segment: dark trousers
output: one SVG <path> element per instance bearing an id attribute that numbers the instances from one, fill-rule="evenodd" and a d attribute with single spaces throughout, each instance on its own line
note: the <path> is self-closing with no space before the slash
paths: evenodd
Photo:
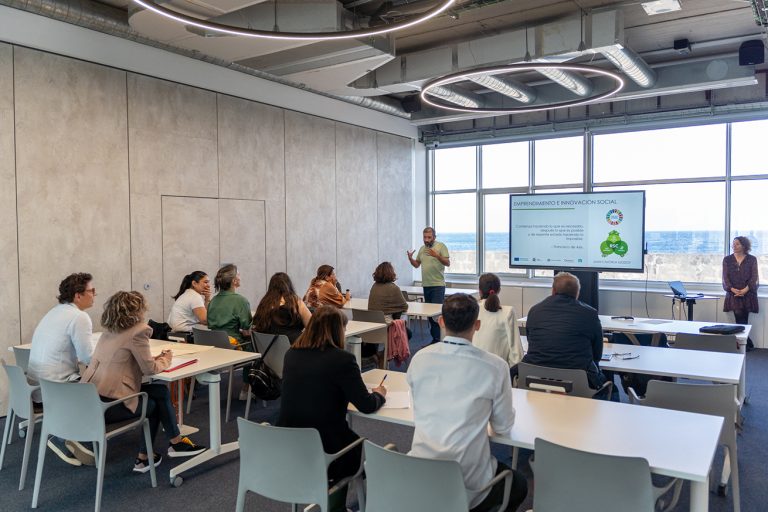
<path id="1" fill-rule="evenodd" d="M 424 298 L 426 303 L 441 304 L 444 302 L 445 294 L 445 286 L 431 286 L 427 287 L 423 287 Z M 431 317 L 428 319 L 430 327 L 430 333 L 432 338 L 432 342 L 440 341 L 440 325 Z"/>
<path id="2" fill-rule="evenodd" d="M 734 310 L 735 323 L 742 325 L 748 325 L 749 311 L 743 310 Z M 750 337 L 747 340 L 747 348 L 750 349 L 754 348 L 754 345 Z"/>
<path id="3" fill-rule="evenodd" d="M 142 392 L 146 392 L 148 396 L 146 415 L 149 421 L 151 439 L 154 441 L 160 424 L 162 423 L 165 432 L 169 439 L 179 436 L 179 431 L 174 408 L 172 404 L 168 387 L 163 384 L 144 384 L 140 387 Z M 105 411 L 105 419 L 107 424 L 118 423 L 139 417 L 141 412 L 141 401 L 135 413 L 130 410 L 123 403 L 110 408 Z M 147 454 L 144 437 L 142 433 L 141 440 L 140 453 Z M 102 401 L 107 402 L 113 401 L 113 398 L 101 397 Z"/>
<path id="4" fill-rule="evenodd" d="M 526 477 L 520 472 L 516 470 L 511 470 L 513 474 L 513 478 L 510 493 L 508 505 L 504 510 L 498 512 L 515 512 L 525 499 L 527 497 L 528 489 Z M 493 486 L 490 492 L 482 502 L 469 512 L 487 512 L 493 510 L 503 502 L 505 482 L 503 479 Z M 497 475 L 505 470 L 511 469 L 502 463 L 498 461 Z"/>

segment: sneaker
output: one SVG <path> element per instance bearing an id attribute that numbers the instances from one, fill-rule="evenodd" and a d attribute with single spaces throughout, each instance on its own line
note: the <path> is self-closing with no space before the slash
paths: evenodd
<path id="1" fill-rule="evenodd" d="M 94 452 L 78 441 L 66 440 L 65 445 L 67 448 L 82 464 L 90 466 L 95 466 L 95 459 Z"/>
<path id="2" fill-rule="evenodd" d="M 239 401 L 246 401 L 248 397 L 248 394 L 249 388 L 245 386 L 240 390 L 238 398 Z"/>
<path id="3" fill-rule="evenodd" d="M 168 452 L 168 457 L 183 457 L 196 455 L 206 450 L 205 446 L 197 445 L 192 442 L 189 438 L 185 436 L 177 443 L 171 443 Z"/>
<path id="4" fill-rule="evenodd" d="M 61 459 L 65 462 L 73 466 L 80 466 L 83 464 L 69 450 L 66 445 L 66 441 L 52 435 L 47 442 L 47 446 Z"/>
<path id="5" fill-rule="evenodd" d="M 150 470 L 150 465 L 148 460 L 143 460 L 136 457 L 133 472 L 141 473 L 145 473 Z M 162 462 L 162 458 L 160 454 L 154 453 L 153 459 L 154 461 L 154 467 L 157 467 Z"/>

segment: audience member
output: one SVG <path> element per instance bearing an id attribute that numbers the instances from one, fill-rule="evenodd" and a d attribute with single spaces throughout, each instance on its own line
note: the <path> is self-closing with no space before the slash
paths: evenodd
<path id="1" fill-rule="evenodd" d="M 239 343 L 250 337 L 251 311 L 248 300 L 236 292 L 241 283 L 237 267 L 233 264 L 228 264 L 219 269 L 215 278 L 214 283 L 217 294 L 210 300 L 207 313 L 208 327 L 212 330 L 224 330 Z"/>
<path id="2" fill-rule="evenodd" d="M 399 319 L 403 313 L 407 311 L 408 305 L 399 287 L 395 282 L 397 278 L 395 270 L 390 262 L 385 261 L 378 265 L 373 274 L 374 283 L 370 289 L 368 301 L 368 309 L 374 311 L 381 311 L 385 313 L 385 317 L 388 322 L 394 319 Z"/>
<path id="3" fill-rule="evenodd" d="M 414 268 L 422 267 L 422 281 L 424 300 L 428 303 L 442 304 L 445 297 L 445 280 L 444 275 L 445 267 L 450 267 L 451 264 L 448 249 L 443 243 L 436 240 L 435 228 L 427 227 L 423 231 L 423 240 L 424 244 L 419 250 L 415 259 L 413 255 L 415 250 L 406 251 L 409 261 Z M 432 338 L 431 344 L 440 341 L 440 327 L 433 319 L 429 317 L 430 331 Z"/>
<path id="4" fill-rule="evenodd" d="M 570 273 L 562 272 L 554 276 L 551 295 L 531 308 L 527 317 L 526 327 L 528 344 L 528 351 L 521 361 L 540 366 L 567 369 L 586 369 L 590 387 L 596 389 L 602 386 L 607 379 L 598 366 L 602 356 L 603 344 L 602 326 L 596 310 L 577 299 L 580 289 L 579 280 Z M 511 369 L 513 377 L 517 374 L 517 367 Z"/>
<path id="5" fill-rule="evenodd" d="M 129 292 L 119 291 L 106 301 L 100 324 L 106 330 L 99 339 L 90 364 L 83 375 L 82 382 L 94 383 L 103 402 L 108 402 L 142 392 L 147 393 L 147 416 L 149 420 L 151 440 L 154 440 L 161 422 L 170 444 L 167 453 L 169 457 L 191 456 L 202 452 L 206 448 L 195 444 L 188 438 L 180 434 L 168 388 L 165 384 L 153 383 L 142 384 L 142 378 L 161 372 L 170 366 L 172 355 L 171 351 L 165 351 L 156 357 L 151 356 L 149 341 L 153 331 L 145 322 L 145 314 L 148 308 L 142 293 L 134 291 Z M 140 416 L 139 398 L 135 397 L 105 410 L 106 423 L 118 423 Z M 148 450 L 142 434 L 141 446 L 133 468 L 134 472 L 144 473 L 149 470 Z M 155 467 L 161 463 L 163 457 L 153 449 Z"/>
<path id="6" fill-rule="evenodd" d="M 385 403 L 386 388 L 380 385 L 368 393 L 354 356 L 344 350 L 346 316 L 336 308 L 329 306 L 320 306 L 313 315 L 307 327 L 286 354 L 284 362 L 281 405 L 278 426 L 316 429 L 319 433 L 326 453 L 336 453 L 359 438 L 347 423 L 347 407 L 350 402 L 363 413 L 373 413 Z M 328 469 L 329 487 L 342 478 L 356 473 L 360 464 L 362 449 L 358 446 L 332 463 Z M 330 511 L 345 511 L 346 487 L 330 496 Z"/>
<path id="7" fill-rule="evenodd" d="M 311 310 L 323 305 L 331 305 L 340 308 L 350 300 L 350 293 L 343 294 L 337 289 L 336 285 L 337 281 L 334 267 L 327 265 L 321 265 L 317 270 L 317 276 L 313 278 L 303 299 Z"/>
<path id="8" fill-rule="evenodd" d="M 211 293 L 210 280 L 206 273 L 198 270 L 186 275 L 183 279 L 177 294 L 172 297 L 175 301 L 168 317 L 168 323 L 172 331 L 192 333 L 192 327 L 197 324 L 207 325 L 207 312 L 206 307 L 211 299 Z"/>
<path id="9" fill-rule="evenodd" d="M 251 329 L 256 332 L 284 335 L 289 339 L 290 343 L 294 343 L 310 320 L 311 314 L 304 302 L 298 297 L 290 278 L 286 273 L 278 272 L 271 277 L 266 293 L 259 303 L 254 315 Z"/>
<path id="10" fill-rule="evenodd" d="M 473 341 L 474 345 L 498 356 L 508 362 L 509 366 L 516 365 L 521 359 L 523 355 L 523 350 L 518 329 L 516 325 L 516 312 L 512 306 L 501 306 L 499 294 L 501 289 L 500 279 L 494 273 L 486 273 L 481 275 L 479 279 L 480 305 L 479 319 L 481 323 L 480 328 L 475 334 Z"/>
<path id="11" fill-rule="evenodd" d="M 508 468 L 491 455 L 487 428 L 489 424 L 495 433 L 505 435 L 511 431 L 515 419 L 508 365 L 506 361 L 472 345 L 473 336 L 480 326 L 478 319 L 479 309 L 477 301 L 469 295 L 457 294 L 448 297 L 444 302 L 439 323 L 447 331 L 443 342 L 433 344 L 419 351 L 414 357 L 408 369 L 407 378 L 413 398 L 415 427 L 411 455 L 429 458 L 455 460 L 460 464 L 470 501 L 471 512 L 488 511 L 502 503 L 504 496 L 504 479 L 483 493 L 477 491 L 493 479 L 495 475 Z M 515 511 L 527 496 L 527 483 L 523 474 L 513 470 L 513 480 L 507 512 Z"/>
<path id="12" fill-rule="evenodd" d="M 93 306 L 96 292 L 92 282 L 92 275 L 87 273 L 75 273 L 66 277 L 59 285 L 58 305 L 54 306 L 39 322 L 33 334 L 27 376 L 33 381 L 46 380 L 58 382 L 74 382 L 80 379 L 79 363 L 89 364 L 95 344 L 92 340 L 92 321 L 85 311 Z M 69 464 L 79 466 L 84 463 L 92 466 L 95 462 L 93 452 L 77 441 L 66 441 L 56 437 L 51 437 L 46 444 L 56 455 Z M 36 403 L 41 401 L 40 394 L 37 390 L 33 396 Z"/>

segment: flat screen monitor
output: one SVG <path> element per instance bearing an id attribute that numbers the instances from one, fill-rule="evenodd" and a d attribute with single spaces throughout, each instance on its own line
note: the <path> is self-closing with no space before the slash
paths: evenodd
<path id="1" fill-rule="evenodd" d="M 509 268 L 567 269 L 642 273 L 644 269 L 644 229 L 645 191 L 517 195 L 510 195 Z"/>

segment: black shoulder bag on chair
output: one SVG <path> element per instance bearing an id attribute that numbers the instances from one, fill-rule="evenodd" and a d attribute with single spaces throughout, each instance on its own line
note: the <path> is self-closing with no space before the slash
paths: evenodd
<path id="1" fill-rule="evenodd" d="M 253 396 L 262 400 L 274 400 L 280 397 L 281 393 L 281 378 L 266 364 L 265 359 L 269 351 L 277 340 L 280 335 L 275 335 L 260 358 L 253 362 L 248 373 L 248 381 L 250 385 Z"/>

